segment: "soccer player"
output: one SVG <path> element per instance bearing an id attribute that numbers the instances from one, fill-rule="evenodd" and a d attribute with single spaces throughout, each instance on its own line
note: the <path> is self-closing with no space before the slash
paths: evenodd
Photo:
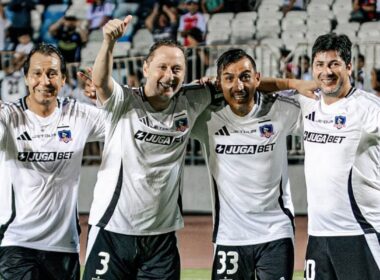
<path id="1" fill-rule="evenodd" d="M 80 169 L 83 150 L 87 140 L 101 140 L 104 136 L 104 112 L 94 107 L 78 103 L 74 100 L 56 98 L 66 79 L 66 67 L 63 57 L 54 46 L 46 44 L 39 44 L 30 53 L 24 65 L 25 80 L 28 88 L 28 95 L 17 102 L 4 104 L 0 110 L 0 152 L 10 173 L 11 190 L 8 191 L 9 184 L 1 180 L 0 184 L 1 192 L 10 193 L 8 204 L 10 208 L 4 210 L 1 204 L 0 253 L 0 279 L 79 279 L 80 270 L 79 259 L 79 231 L 77 203 Z"/>
<path id="2" fill-rule="evenodd" d="M 380 279 L 380 168 L 380 100 L 372 94 L 352 87 L 349 78 L 352 72 L 351 55 L 351 42 L 346 35 L 327 34 L 317 38 L 312 49 L 313 76 L 322 93 L 320 101 L 300 98 L 304 118 L 305 168 L 308 202 L 309 228 L 309 238 L 306 256 L 305 275 L 307 280 L 320 279 Z"/>
<path id="3" fill-rule="evenodd" d="M 380 99 L 373 94 L 351 87 L 350 76 L 352 72 L 351 53 L 351 42 L 347 36 L 330 33 L 317 38 L 312 48 L 312 57 L 313 77 L 319 88 L 321 95 L 319 101 L 299 97 L 303 118 L 305 157 L 305 175 L 307 187 L 308 209 L 308 229 L 309 237 L 305 265 L 305 279 L 310 280 L 343 279 L 380 279 L 380 168 Z"/>
<path id="4" fill-rule="evenodd" d="M 181 214 L 181 197 L 180 182 L 188 137 L 196 119 L 212 101 L 212 96 L 208 89 L 202 86 L 181 87 L 185 76 L 185 56 L 183 48 L 173 41 L 159 41 L 152 46 L 144 63 L 143 72 L 147 82 L 142 88 L 131 88 L 117 84 L 111 77 L 113 61 L 112 54 L 116 41 L 124 32 L 131 18 L 129 15 L 124 21 L 116 19 L 109 21 L 103 28 L 103 43 L 96 59 L 92 74 L 93 83 L 96 88 L 98 101 L 110 115 L 110 129 L 107 133 L 102 162 L 94 192 L 94 198 L 91 208 L 89 222 L 91 226 L 88 243 L 84 279 L 180 279 L 180 264 L 175 231 L 183 227 L 183 220 Z"/>
<path id="5" fill-rule="evenodd" d="M 293 209 L 287 172 L 287 158 L 286 137 L 298 127 L 299 104 L 290 98 L 263 94 L 257 91 L 261 78 L 253 58 L 240 49 L 231 49 L 220 56 L 217 62 L 217 83 L 221 89 L 227 104 L 223 109 L 215 112 L 208 110 L 199 118 L 191 134 L 203 144 L 211 178 L 214 197 L 214 226 L 213 241 L 216 245 L 211 279 L 229 279 L 234 280 L 255 279 L 255 274 L 258 279 L 292 279 L 294 260 L 294 232 Z"/>

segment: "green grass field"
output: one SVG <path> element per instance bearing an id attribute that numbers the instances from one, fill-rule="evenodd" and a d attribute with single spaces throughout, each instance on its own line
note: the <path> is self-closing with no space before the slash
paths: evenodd
<path id="1" fill-rule="evenodd" d="M 211 271 L 207 269 L 183 269 L 181 273 L 181 280 L 210 280 L 211 278 Z M 293 280 L 303 280 L 303 272 L 296 272 L 293 278 Z"/>

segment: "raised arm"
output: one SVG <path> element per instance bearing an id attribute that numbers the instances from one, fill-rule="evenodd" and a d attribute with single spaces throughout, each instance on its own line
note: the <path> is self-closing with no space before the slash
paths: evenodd
<path id="1" fill-rule="evenodd" d="M 126 30 L 128 25 L 132 18 L 129 14 L 124 20 L 115 19 L 108 21 L 106 25 L 104 25 L 103 30 L 103 41 L 101 47 L 95 60 L 92 75 L 92 82 L 96 89 L 97 97 L 102 103 L 108 99 L 111 95 L 113 91 L 112 73 L 113 63 L 113 49 L 117 40 L 123 35 Z"/>
<path id="2" fill-rule="evenodd" d="M 297 92 L 307 97 L 315 99 L 316 97 L 314 92 L 317 88 L 317 84 L 313 81 L 308 81 L 295 79 L 273 78 L 262 78 L 258 90 L 265 92 L 272 92 L 285 90 L 292 89 L 297 90 Z"/>

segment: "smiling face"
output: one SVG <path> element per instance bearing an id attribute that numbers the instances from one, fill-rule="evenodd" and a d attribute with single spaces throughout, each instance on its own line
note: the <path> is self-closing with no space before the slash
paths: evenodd
<path id="1" fill-rule="evenodd" d="M 25 81 L 29 91 L 28 100 L 32 106 L 39 106 L 41 105 L 46 106 L 55 105 L 58 94 L 65 82 L 65 78 L 61 71 L 61 62 L 59 57 L 54 53 L 47 55 L 36 52 L 32 55 L 30 59 L 28 72 L 26 74 Z"/>
<path id="2" fill-rule="evenodd" d="M 260 83 L 260 74 L 255 71 L 251 62 L 248 58 L 244 57 L 239 60 L 235 62 L 229 64 L 221 71 L 220 76 L 218 81 L 223 92 L 224 97 L 231 109 L 236 115 L 243 116 L 247 115 L 252 109 L 254 105 L 254 95 L 256 90 Z"/>
<path id="3" fill-rule="evenodd" d="M 182 50 L 176 47 L 168 46 L 161 46 L 155 50 L 148 60 L 144 62 L 143 72 L 146 79 L 145 92 L 146 96 L 151 97 L 153 96 L 158 98 L 163 102 L 168 101 L 172 98 L 174 94 L 178 92 L 183 83 L 185 75 L 185 58 Z"/>
<path id="4" fill-rule="evenodd" d="M 314 79 L 317 83 L 323 94 L 327 97 L 333 97 L 337 98 L 344 97 L 348 92 L 351 87 L 350 81 L 349 77 L 350 77 L 352 70 L 352 66 L 349 62 L 348 66 L 340 56 L 338 51 L 333 50 L 316 53 L 313 63 L 313 75 Z"/>

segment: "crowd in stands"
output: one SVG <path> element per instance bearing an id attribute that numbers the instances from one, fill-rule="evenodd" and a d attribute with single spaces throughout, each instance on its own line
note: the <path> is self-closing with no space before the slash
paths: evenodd
<path id="1" fill-rule="evenodd" d="M 252 16 L 251 21 L 255 23 L 252 28 L 253 35 L 240 42 L 255 45 L 273 37 L 264 33 L 265 27 L 272 22 L 264 20 L 264 12 L 279 18 L 280 34 L 273 36 L 282 40 L 282 46 L 274 41 L 265 41 L 272 47 L 278 48 L 280 56 L 276 57 L 279 67 L 275 75 L 311 80 L 309 52 L 293 53 L 293 46 L 285 40 L 289 33 L 302 33 L 302 29 L 298 32 L 289 25 L 290 20 L 296 12 L 301 19 L 311 6 L 328 4 L 331 10 L 342 1 L 338 0 L 270 0 L 266 1 L 220 0 L 145 0 L 139 1 L 117 0 L 2 0 L 0 3 L 0 37 L 1 65 L 0 78 L 2 82 L 0 98 L 7 101 L 13 101 L 26 94 L 21 72 L 24 59 L 36 42 L 44 41 L 57 45 L 67 62 L 75 65 L 71 73 L 67 89 L 63 94 L 70 95 L 80 87 L 74 73 L 83 66 L 84 55 L 87 62 L 91 60 L 90 52 L 84 52 L 85 48 L 93 43 L 100 43 L 102 36 L 101 27 L 112 17 L 123 17 L 127 14 L 133 14 L 135 18 L 132 27 L 120 41 L 125 41 L 127 50 L 134 48 L 134 37 L 144 38 L 139 40 L 147 45 L 154 41 L 166 38 L 180 41 L 184 46 L 188 47 L 188 67 L 187 82 L 206 74 L 211 74 L 215 57 L 209 51 L 209 46 L 218 44 L 239 43 L 239 40 L 232 41 L 232 37 L 237 33 L 233 26 L 239 27 L 244 20 L 243 15 Z M 380 1 L 372 0 L 352 0 L 352 5 L 347 22 L 363 24 L 370 21 L 377 21 L 380 17 Z M 364 67 L 365 56 L 361 54 L 358 57 L 357 68 L 352 78 L 357 87 L 365 87 L 365 80 L 379 76 L 370 74 L 371 69 L 378 65 L 371 65 Z M 142 75 L 128 63 L 129 71 L 124 81 L 138 86 Z M 136 44 L 135 49 L 128 54 L 130 56 L 145 55 L 146 49 Z M 338 19 L 331 19 L 331 32 L 336 25 L 343 26 Z M 216 26 L 217 39 L 213 41 L 212 26 Z M 122 51 L 120 56 L 127 55 L 128 50 Z M 312 33 L 309 28 L 303 38 Z M 227 38 L 231 41 L 221 41 L 220 38 Z M 142 31 L 146 32 L 144 36 L 138 37 Z M 142 63 L 134 63 L 138 68 Z M 229 22 L 224 26 L 222 20 Z M 291 38 L 297 43 L 298 38 Z M 219 14 L 224 16 L 217 20 Z"/>

